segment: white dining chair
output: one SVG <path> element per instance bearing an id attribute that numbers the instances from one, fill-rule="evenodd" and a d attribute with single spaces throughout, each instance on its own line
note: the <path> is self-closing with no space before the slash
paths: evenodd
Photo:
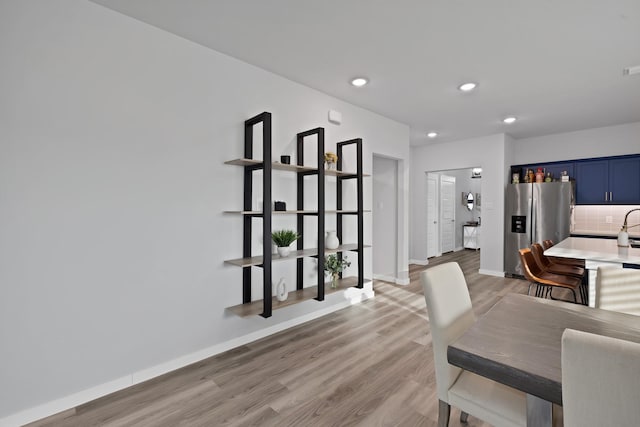
<path id="1" fill-rule="evenodd" d="M 475 321 L 470 297 L 464 276 L 458 264 L 453 262 L 429 268 L 421 274 L 421 280 L 427 305 L 433 347 L 437 394 L 439 402 L 438 427 L 448 427 L 451 404 L 462 411 L 461 421 L 465 423 L 468 413 L 497 427 L 508 426 L 526 426 L 526 399 L 524 393 L 486 378 L 450 365 L 447 358 L 447 346 L 460 337 Z"/>
<path id="2" fill-rule="evenodd" d="M 638 399 L 640 392 L 640 344 L 636 343 L 574 330 L 566 329 L 562 336 L 562 351 L 561 355 L 563 413 L 564 427 L 635 426 L 640 422 L 640 406 Z"/>
<path id="3" fill-rule="evenodd" d="M 595 307 L 640 316 L 640 270 L 623 268 L 607 267 L 598 267 L 595 290 Z"/>

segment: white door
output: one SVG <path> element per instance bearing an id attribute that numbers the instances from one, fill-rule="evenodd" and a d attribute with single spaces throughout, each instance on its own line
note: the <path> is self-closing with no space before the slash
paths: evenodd
<path id="1" fill-rule="evenodd" d="M 435 174 L 427 174 L 427 258 L 441 255 L 438 251 L 439 246 L 438 205 L 438 176 Z"/>
<path id="2" fill-rule="evenodd" d="M 455 247 L 455 177 L 441 175 L 440 180 L 440 201 L 441 213 L 440 217 L 441 231 L 441 252 L 444 253 L 453 251 Z"/>

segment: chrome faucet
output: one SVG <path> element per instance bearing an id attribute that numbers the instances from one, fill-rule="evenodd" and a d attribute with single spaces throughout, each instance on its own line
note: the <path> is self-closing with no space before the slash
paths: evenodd
<path id="1" fill-rule="evenodd" d="M 640 223 L 634 225 L 628 226 L 628 218 L 629 214 L 635 211 L 640 211 L 640 208 L 634 208 L 627 212 L 624 219 L 624 222 L 618 235 L 617 242 L 618 246 L 625 247 L 629 247 L 629 241 L 628 228 L 637 227 Z"/>

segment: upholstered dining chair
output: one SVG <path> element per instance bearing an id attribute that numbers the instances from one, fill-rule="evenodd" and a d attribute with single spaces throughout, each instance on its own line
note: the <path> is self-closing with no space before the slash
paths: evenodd
<path id="1" fill-rule="evenodd" d="M 563 417 L 565 427 L 637 426 L 640 419 L 640 406 L 637 399 L 640 393 L 640 344 L 636 343 L 574 330 L 566 329 L 562 336 L 561 354 Z"/>
<path id="2" fill-rule="evenodd" d="M 476 322 L 466 282 L 458 263 L 452 262 L 429 268 L 421 273 L 421 281 L 426 301 L 432 338 L 437 392 L 439 403 L 438 427 L 448 427 L 451 404 L 462 410 L 461 421 L 465 422 L 468 414 L 496 426 L 526 426 L 526 399 L 524 393 L 486 378 L 450 365 L 447 358 L 447 347 Z"/>
<path id="3" fill-rule="evenodd" d="M 640 316 L 640 270 L 623 268 L 607 267 L 598 267 L 595 289 L 595 307 L 615 311 L 636 315 Z"/>

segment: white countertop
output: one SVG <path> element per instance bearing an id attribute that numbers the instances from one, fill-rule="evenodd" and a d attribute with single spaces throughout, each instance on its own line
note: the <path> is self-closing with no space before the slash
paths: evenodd
<path id="1" fill-rule="evenodd" d="M 610 238 L 617 238 L 618 232 L 595 231 L 585 230 L 575 230 L 570 232 L 572 236 L 578 235 L 581 236 L 600 236 Z M 629 238 L 634 239 L 640 239 L 640 232 L 635 230 L 629 230 Z"/>
<path id="2" fill-rule="evenodd" d="M 640 249 L 634 248 L 622 248 L 617 246 L 617 240 L 609 239 L 570 237 L 546 250 L 543 254 L 550 256 L 568 258 L 573 258 L 596 261 L 620 263 L 640 264 Z"/>

